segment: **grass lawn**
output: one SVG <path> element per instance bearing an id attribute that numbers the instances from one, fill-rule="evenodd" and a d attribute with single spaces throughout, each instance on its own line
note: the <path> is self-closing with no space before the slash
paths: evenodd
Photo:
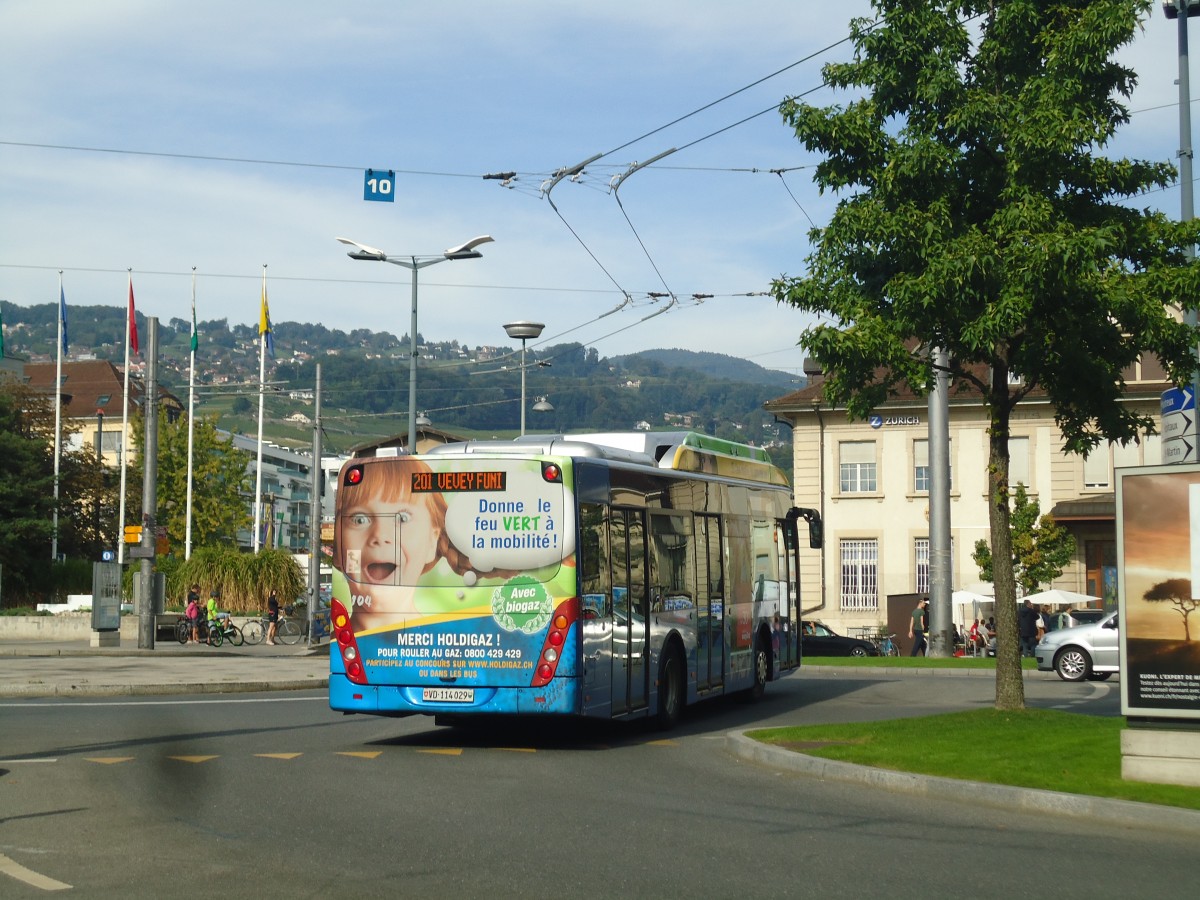
<path id="1" fill-rule="evenodd" d="M 1037 708 L 1011 712 L 984 709 L 926 717 L 863 723 L 764 729 L 747 732 L 750 738 L 815 756 L 890 770 L 1190 808 L 1200 810 L 1200 788 L 1128 782 L 1121 779 L 1120 731 L 1126 726 L 1123 717 L 1097 717 Z"/>

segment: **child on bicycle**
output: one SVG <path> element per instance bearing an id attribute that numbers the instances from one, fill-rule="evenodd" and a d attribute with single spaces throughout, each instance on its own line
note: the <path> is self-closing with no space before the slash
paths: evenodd
<path id="1" fill-rule="evenodd" d="M 210 592 L 210 596 L 207 602 L 207 621 L 208 631 L 207 642 L 211 644 L 213 631 L 221 631 L 220 615 L 218 611 L 218 601 L 221 596 L 221 592 L 219 588 L 215 588 Z"/>

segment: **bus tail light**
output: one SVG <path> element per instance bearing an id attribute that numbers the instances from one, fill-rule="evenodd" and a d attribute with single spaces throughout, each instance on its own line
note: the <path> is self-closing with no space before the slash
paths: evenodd
<path id="1" fill-rule="evenodd" d="M 579 619 L 581 605 L 578 597 L 572 597 L 559 604 L 551 618 L 549 630 L 540 653 L 531 687 L 543 687 L 554 677 L 561 656 L 560 649 L 565 643 L 567 634 L 574 623 Z"/>
<path id="2" fill-rule="evenodd" d="M 345 608 L 338 600 L 331 600 L 331 624 L 336 642 L 342 657 L 346 674 L 351 682 L 364 685 L 368 683 L 352 628 L 350 617 Z"/>

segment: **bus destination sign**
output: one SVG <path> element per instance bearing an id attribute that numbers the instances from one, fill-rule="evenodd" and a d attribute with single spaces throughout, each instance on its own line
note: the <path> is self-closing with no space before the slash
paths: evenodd
<path id="1" fill-rule="evenodd" d="M 412 493 L 435 492 L 502 492 L 506 490 L 506 471 L 447 471 L 443 472 L 412 472 Z"/>

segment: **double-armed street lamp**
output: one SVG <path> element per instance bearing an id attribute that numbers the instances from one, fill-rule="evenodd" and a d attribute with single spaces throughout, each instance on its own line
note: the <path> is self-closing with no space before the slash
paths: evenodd
<path id="1" fill-rule="evenodd" d="M 490 235 L 483 235 L 445 251 L 440 255 L 427 255 L 391 256 L 383 251 L 346 238 L 338 237 L 339 242 L 357 248 L 347 254 L 351 259 L 386 262 L 409 269 L 412 273 L 411 296 L 410 365 L 408 419 L 408 452 L 416 453 L 416 438 L 417 420 L 416 397 L 418 292 L 418 270 L 444 261 L 481 258 L 482 254 L 474 248 L 494 240 Z"/>
<path id="2" fill-rule="evenodd" d="M 520 435 L 524 436 L 526 432 L 526 341 L 531 338 L 535 339 L 540 336 L 545 326 L 541 323 L 519 321 L 506 324 L 503 327 L 510 338 L 519 338 L 521 342 L 521 402 Z"/>

